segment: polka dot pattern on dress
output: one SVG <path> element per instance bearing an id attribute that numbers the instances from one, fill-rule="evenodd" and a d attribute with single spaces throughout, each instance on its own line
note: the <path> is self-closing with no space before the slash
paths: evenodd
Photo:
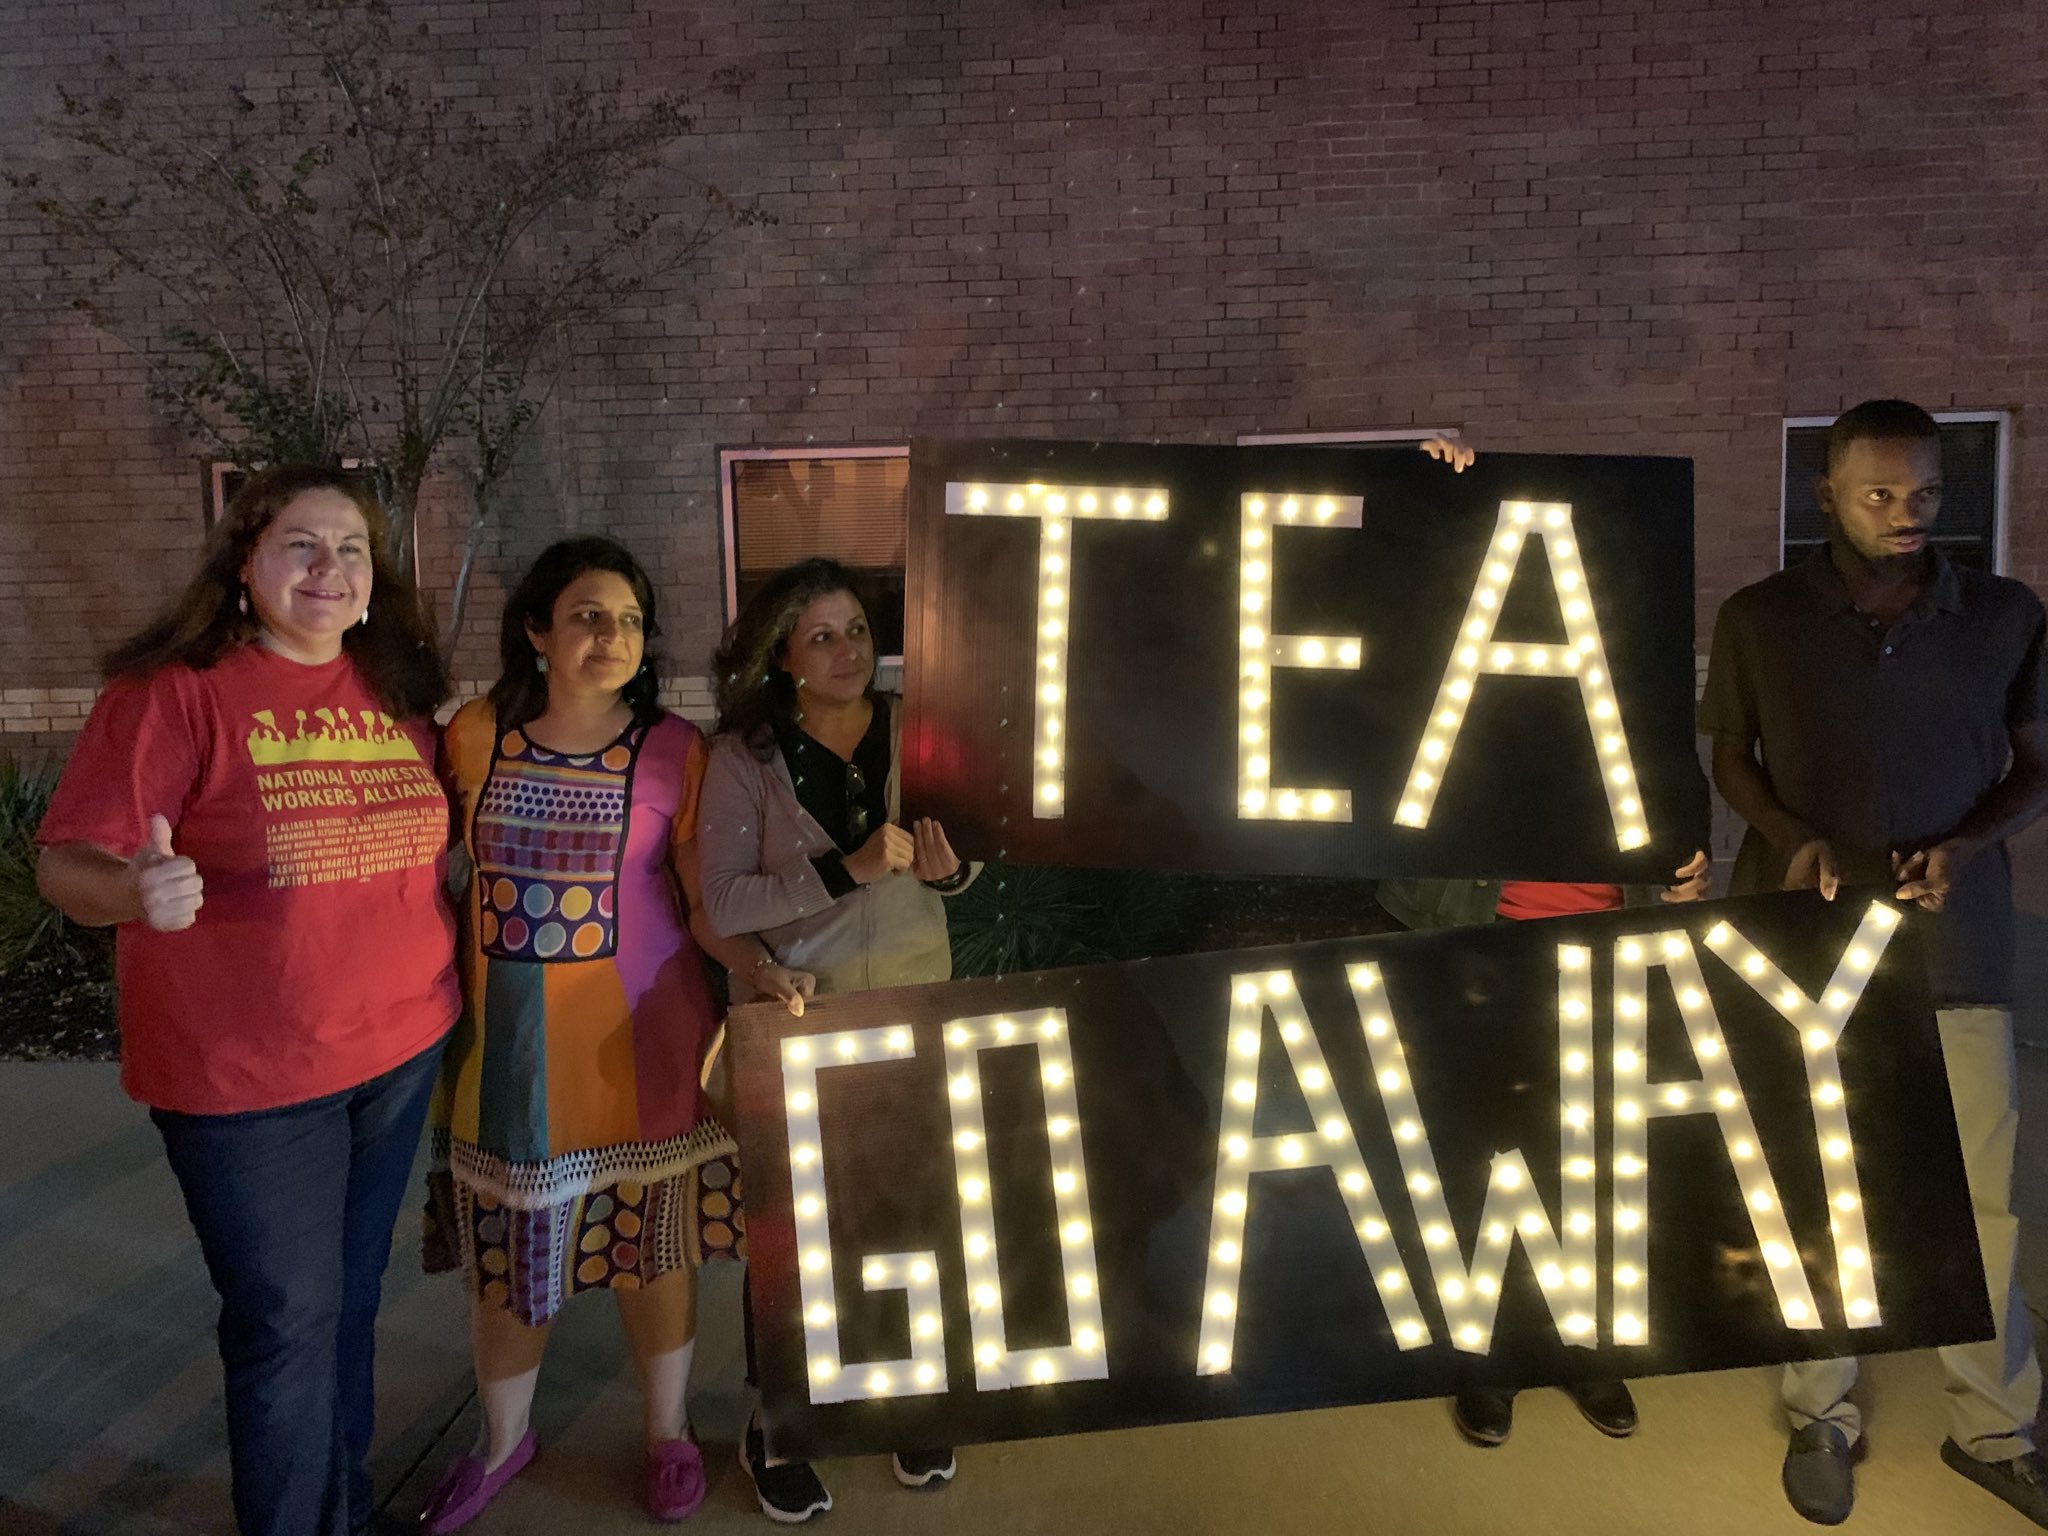
<path id="1" fill-rule="evenodd" d="M 617 742 L 598 753 L 576 756 L 548 752 L 514 729 L 504 735 L 476 813 L 472 836 L 478 865 L 479 936 L 487 957 L 543 963 L 609 957 L 616 950 L 615 887 L 623 845 L 632 768 L 647 729 L 636 724 Z"/>

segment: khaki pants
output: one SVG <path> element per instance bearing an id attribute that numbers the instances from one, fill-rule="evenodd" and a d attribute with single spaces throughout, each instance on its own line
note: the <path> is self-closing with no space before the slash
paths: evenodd
<path id="1" fill-rule="evenodd" d="M 2040 1401 L 2042 1376 L 2032 1348 L 2030 1321 L 2015 1276 L 2018 1225 L 2010 1200 L 2019 1109 L 2010 1012 L 1995 1008 L 1953 1008 L 1936 1012 L 1997 1335 L 1987 1342 L 1942 1348 L 1938 1353 L 1945 1372 L 1951 1436 L 1965 1452 L 1985 1462 L 2009 1459 L 2033 1450 L 2033 1423 Z M 1820 1419 L 1837 1425 L 1852 1445 L 1861 1433 L 1860 1411 L 1847 1397 L 1858 1376 L 1857 1360 L 1843 1359 L 1794 1363 L 1785 1370 L 1781 1395 L 1794 1430 Z"/>

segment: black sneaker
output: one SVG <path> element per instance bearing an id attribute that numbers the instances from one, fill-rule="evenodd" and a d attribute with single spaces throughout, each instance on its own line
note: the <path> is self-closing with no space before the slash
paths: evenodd
<path id="1" fill-rule="evenodd" d="M 1613 1438 L 1624 1438 L 1634 1435 L 1639 1425 L 1637 1409 L 1631 1393 L 1624 1382 L 1570 1383 L 1564 1389 L 1588 1421 L 1604 1434 Z"/>
<path id="2" fill-rule="evenodd" d="M 808 1462 L 793 1460 L 770 1464 L 766 1451 L 758 1406 L 747 1427 L 739 1451 L 740 1464 L 753 1483 L 762 1512 L 772 1521 L 788 1524 L 801 1523 L 832 1508 L 832 1498 Z"/>
<path id="3" fill-rule="evenodd" d="M 1952 1439 L 1944 1440 L 1940 1454 L 1945 1463 L 2040 1526 L 2048 1529 L 2048 1462 L 2040 1453 L 2031 1451 L 2017 1457 L 1998 1461 L 1985 1461 L 1972 1457 Z"/>
<path id="4" fill-rule="evenodd" d="M 1851 1446 L 1839 1426 L 1817 1419 L 1792 1433 L 1782 1470 L 1782 1483 L 1788 1499 L 1795 1511 L 1810 1521 L 1828 1525 L 1841 1524 L 1851 1513 L 1854 1497 L 1853 1467 L 1866 1453 L 1866 1441 L 1861 1437 Z"/>
<path id="5" fill-rule="evenodd" d="M 1460 1391 L 1453 1399 L 1453 1420 L 1461 1435 L 1472 1445 L 1491 1448 L 1501 1445 L 1508 1438 L 1512 1428 L 1514 1393 L 1489 1390 Z"/>
<path id="6" fill-rule="evenodd" d="M 896 1452 L 892 1457 L 892 1467 L 895 1478 L 902 1487 L 914 1489 L 940 1488 L 950 1483 L 957 1470 L 956 1457 L 951 1449 Z"/>

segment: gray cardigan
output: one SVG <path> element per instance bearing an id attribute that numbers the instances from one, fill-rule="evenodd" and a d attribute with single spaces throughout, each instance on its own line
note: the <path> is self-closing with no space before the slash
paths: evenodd
<path id="1" fill-rule="evenodd" d="M 700 798 L 697 835 L 703 896 L 711 926 L 723 936 L 755 932 L 785 966 L 814 973 L 821 994 L 948 980 L 952 972 L 943 899 L 910 874 L 889 877 L 833 900 L 810 860 L 837 850 L 831 838 L 801 804 L 780 751 L 762 762 L 733 731 L 713 737 Z M 891 765 L 885 792 L 891 821 L 900 815 L 900 709 L 891 707 Z M 755 998 L 750 976 L 731 976 L 733 1003 Z"/>

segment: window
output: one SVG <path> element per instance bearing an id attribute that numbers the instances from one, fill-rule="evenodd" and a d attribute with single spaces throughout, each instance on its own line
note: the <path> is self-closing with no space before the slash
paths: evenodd
<path id="1" fill-rule="evenodd" d="M 1943 486 L 1940 512 L 1932 539 L 1959 566 L 1996 572 L 2002 564 L 2009 419 L 2005 412 L 1936 412 L 1942 439 Z M 1814 483 L 1823 475 L 1825 438 L 1832 417 L 1801 417 L 1786 420 L 1783 455 L 1781 565 L 1791 565 L 1826 542 L 1826 519 L 1815 498 Z"/>
<path id="2" fill-rule="evenodd" d="M 203 526 L 209 531 L 220 521 L 228 503 L 253 473 L 267 466 L 260 464 L 248 467 L 225 460 L 210 459 L 201 462 L 201 506 Z M 365 468 L 366 460 L 351 457 L 339 460 L 340 468 L 350 471 L 363 471 L 373 494 L 388 502 L 390 491 L 388 479 L 378 470 Z"/>
<path id="3" fill-rule="evenodd" d="M 220 521 L 226 505 L 247 478 L 249 471 L 228 461 L 212 460 L 202 464 L 202 525 L 209 531 Z"/>
<path id="4" fill-rule="evenodd" d="M 721 451 L 727 620 L 778 570 L 801 559 L 822 556 L 845 564 L 862 579 L 879 656 L 892 662 L 902 656 L 907 517 L 908 450 L 907 446 L 829 449 L 751 449 Z"/>

